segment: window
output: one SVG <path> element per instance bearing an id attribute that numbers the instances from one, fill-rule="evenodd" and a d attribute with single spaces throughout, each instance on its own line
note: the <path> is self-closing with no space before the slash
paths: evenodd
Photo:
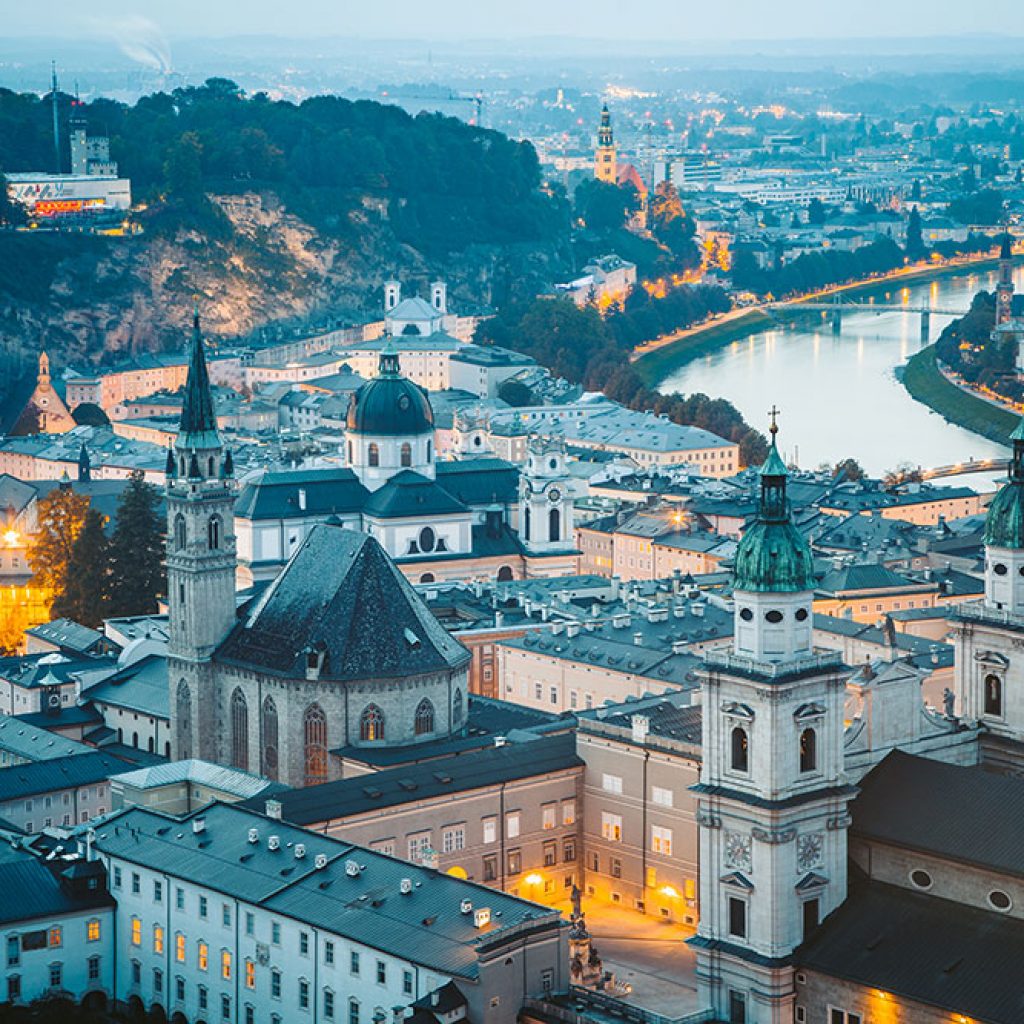
<path id="1" fill-rule="evenodd" d="M 376 443 L 372 443 L 368 446 L 367 457 L 368 466 L 373 467 L 378 467 L 380 463 L 379 447 Z"/>
<path id="2" fill-rule="evenodd" d="M 927 871 L 920 869 L 916 869 L 910 872 L 910 880 L 914 886 L 920 889 L 930 889 L 933 883 L 932 877 Z"/>
<path id="3" fill-rule="evenodd" d="M 278 716 L 275 703 L 271 697 L 266 697 L 263 702 L 262 708 L 263 758 L 263 774 L 272 780 L 277 780 L 279 759 L 278 750 L 279 745 L 278 722 Z"/>
<path id="4" fill-rule="evenodd" d="M 353 997 L 349 999 L 349 1013 L 348 1024 L 360 1024 L 360 1005 L 358 1000 Z"/>
<path id="5" fill-rule="evenodd" d="M 376 979 L 377 983 L 382 985 L 386 984 L 386 963 L 380 960 L 376 960 Z"/>
<path id="6" fill-rule="evenodd" d="M 360 974 L 360 954 L 356 951 L 351 951 L 350 956 L 350 974 L 357 976 Z"/>
<path id="7" fill-rule="evenodd" d="M 13 1003 L 19 1001 L 21 997 L 21 988 L 20 977 L 16 975 L 12 975 L 7 978 L 7 1001 Z"/>
<path id="8" fill-rule="evenodd" d="M 180 550 L 186 546 L 186 522 L 184 516 L 179 514 L 175 517 L 174 526 L 174 537 L 175 549 Z"/>
<path id="9" fill-rule="evenodd" d="M 162 927 L 158 925 L 154 925 L 153 930 L 153 952 L 157 954 L 162 954 L 164 950 L 164 931 Z"/>
<path id="10" fill-rule="evenodd" d="M 621 859 L 612 856 L 609 863 L 610 869 L 610 875 L 615 878 L 622 878 L 622 870 Z"/>
<path id="11" fill-rule="evenodd" d="M 617 842 L 622 841 L 622 821 L 621 816 L 608 813 L 603 811 L 601 817 L 602 827 L 602 835 L 605 839 Z"/>
<path id="12" fill-rule="evenodd" d="M 803 938 L 805 941 L 813 935 L 818 926 L 819 922 L 820 907 L 818 898 L 813 898 L 803 902 L 802 907 L 803 931 Z"/>
<path id="13" fill-rule="evenodd" d="M 178 753 L 180 758 L 187 759 L 191 757 L 192 750 L 191 743 L 192 730 L 191 721 L 191 695 L 187 683 L 182 679 L 178 684 L 175 697 L 177 716 L 177 727 Z"/>
<path id="14" fill-rule="evenodd" d="M 747 912 L 747 904 L 743 899 L 735 897 L 728 897 L 728 910 L 729 932 L 730 936 L 741 938 L 746 938 L 747 930 L 746 916 Z"/>
<path id="15" fill-rule="evenodd" d="M 413 995 L 413 976 L 412 972 L 408 970 L 403 970 L 403 994 L 408 995 Z"/>
<path id="16" fill-rule="evenodd" d="M 748 737 L 746 731 L 741 726 L 735 726 L 731 734 L 731 755 L 730 766 L 734 771 L 747 772 L 749 761 Z"/>
<path id="17" fill-rule="evenodd" d="M 418 863 L 422 861 L 430 849 L 431 843 L 431 833 L 427 832 L 418 834 L 408 837 L 407 850 L 408 848 L 408 858 L 411 862 Z"/>
<path id="18" fill-rule="evenodd" d="M 558 701 L 558 690 L 556 686 L 551 686 L 549 695 L 551 704 L 557 705 Z"/>
<path id="19" fill-rule="evenodd" d="M 135 946 L 141 946 L 141 933 L 142 923 L 140 918 L 136 917 L 131 917 L 131 943 Z"/>
<path id="20" fill-rule="evenodd" d="M 254 914 L 250 912 L 246 912 L 245 919 L 245 931 L 246 935 L 251 936 L 254 934 Z"/>
<path id="21" fill-rule="evenodd" d="M 545 830 L 554 829 L 556 826 L 556 805 L 552 803 L 542 806 L 542 828 Z"/>
<path id="22" fill-rule="evenodd" d="M 862 1017 L 860 1014 L 829 1006 L 828 1011 L 829 1015 L 828 1020 L 828 1024 L 862 1024 Z"/>
<path id="23" fill-rule="evenodd" d="M 309 933 L 302 931 L 299 935 L 299 949 L 300 955 L 307 956 L 309 955 Z"/>
<path id="24" fill-rule="evenodd" d="M 622 794 L 622 779 L 621 777 L 604 773 L 602 777 L 602 788 L 607 792 L 618 794 Z"/>
<path id="25" fill-rule="evenodd" d="M 245 1024 L 255 1024 L 255 1012 L 254 1007 L 250 1004 L 245 1005 Z"/>
<path id="26" fill-rule="evenodd" d="M 138 986 L 141 982 L 141 963 L 137 960 L 132 960 L 130 967 L 131 985 Z"/>
<path id="27" fill-rule="evenodd" d="M 179 976 L 175 978 L 175 1000 L 182 1003 L 185 999 L 185 982 L 184 978 Z"/>
<path id="28" fill-rule="evenodd" d="M 652 826 L 652 848 L 653 852 L 667 856 L 671 856 L 672 850 L 672 830 L 661 826 Z"/>
<path id="29" fill-rule="evenodd" d="M 154 902 L 158 903 L 162 902 L 163 889 L 162 882 L 158 880 L 154 880 L 153 885 L 153 896 Z"/>
<path id="30" fill-rule="evenodd" d="M 562 825 L 572 825 L 575 821 L 575 801 L 571 799 L 562 802 Z"/>
<path id="31" fill-rule="evenodd" d="M 231 736 L 231 762 L 233 766 L 242 770 L 248 770 L 248 713 L 246 699 L 240 687 L 236 687 L 232 693 L 230 704 Z"/>
<path id="32" fill-rule="evenodd" d="M 205 1010 L 208 1006 L 208 989 L 204 985 L 199 985 L 197 988 L 198 1004 L 200 1009 Z"/>
<path id="33" fill-rule="evenodd" d="M 223 1020 L 231 1020 L 231 997 L 225 994 L 221 996 L 221 1016 Z"/>
<path id="34" fill-rule="evenodd" d="M 453 696 L 452 707 L 452 720 L 453 726 L 457 726 L 461 724 L 463 717 L 463 696 L 460 688 L 456 688 Z"/>
<path id="35" fill-rule="evenodd" d="M 566 838 L 563 842 L 563 861 L 573 863 L 576 859 L 576 842 L 574 838 Z"/>
<path id="36" fill-rule="evenodd" d="M 307 708 L 304 718 L 304 747 L 305 785 L 312 785 L 327 781 L 327 722 L 325 714 L 318 704 L 314 703 Z"/>
<path id="37" fill-rule="evenodd" d="M 653 786 L 651 799 L 654 804 L 670 808 L 673 807 L 673 790 L 656 786 Z"/>
<path id="38" fill-rule="evenodd" d="M 508 874 L 513 875 L 520 873 L 522 869 L 522 858 L 521 851 L 517 850 L 513 850 L 508 852 Z"/>
<path id="39" fill-rule="evenodd" d="M 217 551 L 220 547 L 222 531 L 222 521 L 218 515 L 213 515 L 208 522 L 208 549 Z"/>
<path id="40" fill-rule="evenodd" d="M 730 989 L 729 993 L 728 1020 L 729 1024 L 747 1024 L 746 1005 L 746 996 L 742 993 Z"/>
<path id="41" fill-rule="evenodd" d="M 414 723 L 414 732 L 416 736 L 432 733 L 434 730 L 434 707 L 430 700 L 424 698 L 419 704 L 416 709 Z"/>
<path id="42" fill-rule="evenodd" d="M 20 943 L 17 935 L 7 937 L 7 954 L 6 958 L 7 966 L 9 967 L 18 965 L 20 961 Z"/>
<path id="43" fill-rule="evenodd" d="M 323 989 L 323 1007 L 324 1017 L 329 1020 L 334 1020 L 334 993 L 329 989 Z"/>
<path id="44" fill-rule="evenodd" d="M 100 923 L 98 919 L 92 919 L 87 922 L 87 941 L 90 942 L 98 941 L 100 938 Z"/>
<path id="45" fill-rule="evenodd" d="M 497 838 L 496 832 L 497 830 L 497 823 L 494 817 L 482 819 L 483 843 L 488 844 L 496 842 Z"/>
<path id="46" fill-rule="evenodd" d="M 987 897 L 989 904 L 995 909 L 1001 912 L 1005 912 L 1011 909 L 1012 901 L 1010 897 L 1005 891 L 999 890 L 992 890 Z"/>
<path id="47" fill-rule="evenodd" d="M 254 989 L 256 980 L 255 977 L 255 962 L 250 959 L 245 959 L 245 986 L 249 989 Z"/>
<path id="48" fill-rule="evenodd" d="M 141 891 L 141 880 L 138 873 L 133 872 L 131 882 L 131 891 L 133 895 L 139 895 Z"/>
<path id="49" fill-rule="evenodd" d="M 557 844 L 554 842 L 545 842 L 543 845 L 543 865 L 549 867 L 554 866 L 557 862 Z"/>
<path id="50" fill-rule="evenodd" d="M 281 928 L 280 923 L 275 921 L 271 926 L 271 936 L 272 944 L 280 945 L 281 939 Z"/>
<path id="51" fill-rule="evenodd" d="M 185 936 L 181 933 L 177 933 L 175 937 L 175 958 L 177 962 L 184 963 L 186 958 L 186 943 Z"/>
<path id="52" fill-rule="evenodd" d="M 984 679 L 984 714 L 998 717 L 1002 717 L 1002 682 L 999 677 L 993 674 L 989 674 Z"/>
<path id="53" fill-rule="evenodd" d="M 406 468 L 412 466 L 412 453 L 411 446 L 408 442 L 404 442 L 401 446 L 400 453 L 400 463 L 401 467 Z"/>
<path id="54" fill-rule="evenodd" d="M 202 918 L 206 918 L 208 914 L 208 902 L 207 897 L 201 895 L 199 898 L 199 916 Z"/>
<path id="55" fill-rule="evenodd" d="M 205 971 L 208 969 L 208 948 L 207 944 L 203 942 L 198 942 L 198 966 L 200 970 Z"/>
<path id="56" fill-rule="evenodd" d="M 154 993 L 161 994 L 163 990 L 163 972 L 158 968 L 154 968 L 153 973 L 153 985 Z"/>
<path id="57" fill-rule="evenodd" d="M 497 880 L 497 858 L 494 854 L 483 857 L 483 882 L 489 882 Z"/>
<path id="58" fill-rule="evenodd" d="M 122 884 L 122 871 L 119 866 L 115 866 L 113 873 L 113 888 L 121 888 Z"/>
<path id="59" fill-rule="evenodd" d="M 324 962 L 328 965 L 333 965 L 335 961 L 335 949 L 334 942 L 330 940 L 325 940 L 324 949 Z"/>
<path id="60" fill-rule="evenodd" d="M 57 963 L 49 965 L 49 986 L 52 988 L 60 988 L 62 983 L 62 964 Z"/>
<path id="61" fill-rule="evenodd" d="M 281 972 L 276 969 L 272 969 L 271 974 L 271 994 L 272 998 L 279 999 L 281 998 Z"/>
<path id="62" fill-rule="evenodd" d="M 520 833 L 520 815 L 518 811 L 506 813 L 506 838 L 510 839 L 517 838 Z"/>
<path id="63" fill-rule="evenodd" d="M 184 891 L 181 887 L 177 887 L 175 895 L 176 910 L 184 910 L 185 904 L 185 895 Z"/>
<path id="64" fill-rule="evenodd" d="M 87 961 L 87 977 L 90 982 L 98 981 L 100 977 L 100 956 L 90 956 Z"/>
<path id="65" fill-rule="evenodd" d="M 465 825 L 458 825 L 443 829 L 442 835 L 442 849 L 444 853 L 450 853 L 463 850 L 465 846 Z"/>
<path id="66" fill-rule="evenodd" d="M 800 773 L 814 772 L 817 766 L 816 761 L 816 732 L 812 727 L 803 730 L 800 736 Z"/>
<path id="67" fill-rule="evenodd" d="M 306 1010 L 309 1009 L 309 981 L 300 978 L 298 986 L 298 1002 L 300 1009 Z"/>
<path id="68" fill-rule="evenodd" d="M 432 552 L 437 544 L 437 538 L 434 530 L 429 526 L 421 529 L 418 535 L 417 542 L 420 550 L 427 553 Z"/>
<path id="69" fill-rule="evenodd" d="M 383 741 L 385 734 L 384 728 L 385 724 L 383 712 L 376 704 L 370 704 L 363 710 L 360 720 L 360 737 L 363 742 Z"/>

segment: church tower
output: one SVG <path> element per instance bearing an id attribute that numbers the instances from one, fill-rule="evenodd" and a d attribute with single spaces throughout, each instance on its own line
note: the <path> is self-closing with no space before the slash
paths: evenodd
<path id="1" fill-rule="evenodd" d="M 996 294 L 996 326 L 1009 322 L 1012 318 L 1012 312 L 1014 288 L 1012 270 L 1012 252 L 1011 241 L 1009 233 L 1005 233 L 1001 245 Z"/>
<path id="2" fill-rule="evenodd" d="M 598 142 L 595 153 L 595 178 L 600 181 L 613 184 L 617 184 L 617 158 L 609 110 L 606 104 L 602 108 L 601 118 L 598 133 Z"/>
<path id="3" fill-rule="evenodd" d="M 989 766 L 1017 771 L 1024 767 L 1024 658 L 1020 655 L 1024 639 L 1024 418 L 1010 436 L 1013 449 L 1008 478 L 988 507 L 984 535 L 985 561 L 985 595 L 983 601 L 959 605 L 951 619 L 956 645 L 955 686 L 958 713 L 967 722 L 982 725 L 981 757 Z"/>
<path id="4" fill-rule="evenodd" d="M 787 472 L 777 450 L 773 418 L 771 452 L 760 472 L 760 505 L 756 520 L 745 530 L 737 552 L 734 571 L 735 642 L 732 652 L 708 652 L 702 673 L 703 757 L 698 793 L 701 911 L 698 934 L 690 941 L 696 952 L 701 1005 L 714 1011 L 714 1019 L 739 1024 L 791 1024 L 794 1018 L 793 952 L 846 897 L 848 803 L 855 792 L 843 775 L 843 713 L 845 686 L 839 653 L 816 654 L 812 647 L 813 561 L 807 542 L 792 523 L 786 494 Z"/>
<path id="5" fill-rule="evenodd" d="M 199 757 L 217 760 L 217 705 L 209 672 L 210 656 L 235 623 L 235 540 L 233 526 L 234 486 L 231 453 L 225 453 L 219 436 L 197 311 L 194 317 L 190 357 L 179 430 L 173 450 L 168 451 L 166 499 L 168 519 L 167 575 L 168 579 L 170 707 L 173 757 L 178 758 Z"/>
<path id="6" fill-rule="evenodd" d="M 563 438 L 557 437 L 546 439 L 535 437 L 529 440 L 526 467 L 520 478 L 519 534 L 528 552 L 536 554 L 573 548 L 575 544 L 572 501 L 569 492 L 569 477 L 566 466 L 566 446 Z"/>

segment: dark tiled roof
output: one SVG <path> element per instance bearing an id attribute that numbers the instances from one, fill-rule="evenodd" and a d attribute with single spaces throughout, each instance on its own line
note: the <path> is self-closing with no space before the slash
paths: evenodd
<path id="1" fill-rule="evenodd" d="M 99 750 L 54 760 L 41 761 L 0 769 L 0 801 L 23 798 L 96 783 L 127 770 L 128 766 L 124 760 Z"/>
<path id="2" fill-rule="evenodd" d="M 154 654 L 140 659 L 115 673 L 83 692 L 82 699 L 92 701 L 98 701 L 167 720 L 170 715 L 167 656 Z"/>
<path id="3" fill-rule="evenodd" d="M 356 531 L 320 524 L 313 529 L 279 577 L 267 589 L 244 621 L 237 625 L 214 657 L 295 678 L 306 678 L 306 651 L 323 651 L 322 679 L 336 681 L 402 677 L 463 666 L 471 656 L 436 620 L 375 539 Z"/>
<path id="4" fill-rule="evenodd" d="M 820 590 L 832 593 L 863 590 L 905 589 L 922 585 L 916 581 L 912 581 L 881 564 L 869 563 L 852 565 L 830 571 L 823 576 L 819 585 Z"/>
<path id="5" fill-rule="evenodd" d="M 29 635 L 66 650 L 82 654 L 88 653 L 104 640 L 104 635 L 99 631 L 65 618 L 58 618 L 47 623 L 41 624 L 26 631 Z"/>
<path id="6" fill-rule="evenodd" d="M 84 899 L 72 896 L 53 871 L 32 854 L 24 853 L 4 859 L 0 864 L 0 890 L 4 895 L 0 903 L 0 923 L 7 924 L 53 918 L 89 909 L 113 906 L 114 900 L 105 892 L 96 893 Z"/>
<path id="7" fill-rule="evenodd" d="M 860 782 L 861 793 L 852 806 L 854 834 L 1019 876 L 1024 876 L 1024 781 L 975 768 L 965 768 L 893 751 Z"/>
<path id="8" fill-rule="evenodd" d="M 399 518 L 463 513 L 467 508 L 439 484 L 407 468 L 394 476 L 389 481 L 372 493 L 365 503 L 364 510 L 366 515 L 378 518 Z"/>
<path id="9" fill-rule="evenodd" d="M 854 883 L 846 902 L 826 919 L 813 938 L 795 954 L 798 965 L 901 998 L 919 1001 L 988 1024 L 1019 1024 L 1024 1018 L 1024 993 L 1020 981 L 1020 964 L 1024 958 L 1024 921 L 876 882 Z"/>
<path id="10" fill-rule="evenodd" d="M 243 486 L 235 504 L 235 515 L 249 519 L 268 519 L 323 515 L 360 511 L 368 496 L 368 492 L 352 470 L 348 468 L 291 472 L 267 472 Z M 304 491 L 305 509 L 301 507 L 300 490 Z"/>
<path id="11" fill-rule="evenodd" d="M 602 717 L 598 711 L 596 720 L 630 729 L 633 716 L 638 714 L 648 717 L 650 734 L 684 743 L 700 745 L 702 736 L 702 706 L 681 703 L 682 695 L 674 696 L 656 702 L 646 701 L 636 707 L 619 705 L 615 712 Z"/>
<path id="12" fill-rule="evenodd" d="M 518 497 L 519 469 L 514 465 L 499 458 L 476 458 L 436 463 L 437 481 L 444 489 L 466 505 L 475 506 L 490 504 L 505 504 L 516 501 Z"/>
<path id="13" fill-rule="evenodd" d="M 278 795 L 284 819 L 294 824 L 307 826 L 381 808 L 456 794 L 501 783 L 581 766 L 585 763 L 576 755 L 574 733 L 563 733 L 530 741 L 483 749 L 412 765 L 405 765 L 371 774 L 294 790 Z M 242 804 L 260 810 L 265 806 L 261 797 Z"/>

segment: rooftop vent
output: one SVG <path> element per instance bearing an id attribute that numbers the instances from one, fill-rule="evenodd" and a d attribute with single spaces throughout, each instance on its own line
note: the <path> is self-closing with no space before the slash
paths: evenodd
<path id="1" fill-rule="evenodd" d="M 303 859 L 306 853 L 306 848 L 304 844 L 298 842 L 294 849 L 294 855 L 296 859 Z"/>
<path id="2" fill-rule="evenodd" d="M 482 928 L 488 925 L 491 919 L 491 912 L 489 908 L 477 908 L 473 913 L 473 917 L 474 927 L 478 928 Z"/>
<path id="3" fill-rule="evenodd" d="M 403 634 L 406 642 L 410 648 L 415 649 L 419 648 L 421 644 L 420 638 L 411 630 L 409 628 L 405 628 Z"/>
<path id="4" fill-rule="evenodd" d="M 411 878 L 402 878 L 400 882 L 400 892 L 404 895 L 412 894 L 413 884 Z"/>
<path id="5" fill-rule="evenodd" d="M 317 870 L 321 870 L 326 867 L 328 860 L 326 854 L 320 853 L 315 856 L 314 865 Z"/>
<path id="6" fill-rule="evenodd" d="M 250 844 L 254 844 L 258 843 L 259 837 L 258 829 L 254 828 L 250 828 L 248 831 L 248 841 Z"/>
<path id="7" fill-rule="evenodd" d="M 347 860 L 345 866 L 346 875 L 350 877 L 358 877 L 361 870 L 360 866 L 355 860 Z"/>
<path id="8" fill-rule="evenodd" d="M 280 848 L 280 838 L 276 835 L 270 835 L 268 841 L 268 850 L 275 851 Z"/>
<path id="9" fill-rule="evenodd" d="M 265 813 L 267 817 L 278 820 L 282 819 L 282 805 L 279 800 L 269 799 L 265 803 Z"/>
<path id="10" fill-rule="evenodd" d="M 460 904 L 460 912 L 465 915 L 471 913 L 473 909 L 472 901 L 468 899 L 463 899 Z"/>
<path id="11" fill-rule="evenodd" d="M 200 834 L 204 832 L 206 827 L 205 818 L 200 817 L 192 820 L 192 830 L 194 834 Z"/>

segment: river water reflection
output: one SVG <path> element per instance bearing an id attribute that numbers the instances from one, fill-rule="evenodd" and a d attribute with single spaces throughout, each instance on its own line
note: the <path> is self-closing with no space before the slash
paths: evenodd
<path id="1" fill-rule="evenodd" d="M 751 424 L 764 429 L 772 403 L 782 409 L 780 442 L 786 456 L 805 468 L 854 456 L 871 475 L 879 475 L 901 462 L 928 467 L 1006 454 L 1006 448 L 947 422 L 911 398 L 893 372 L 921 347 L 919 314 L 894 312 L 843 314 L 842 331 L 837 337 L 823 319 L 820 326 L 778 329 L 756 334 L 692 362 L 666 371 L 658 384 L 660 390 L 705 393 L 730 399 Z M 878 295 L 875 302 L 966 310 L 976 291 L 994 288 L 994 271 L 951 277 Z M 934 340 L 952 317 L 932 315 L 930 339 Z M 961 480 L 983 491 L 989 481 L 981 476 L 968 476 Z M 1015 271 L 1016 290 L 1024 292 L 1024 266 Z"/>

